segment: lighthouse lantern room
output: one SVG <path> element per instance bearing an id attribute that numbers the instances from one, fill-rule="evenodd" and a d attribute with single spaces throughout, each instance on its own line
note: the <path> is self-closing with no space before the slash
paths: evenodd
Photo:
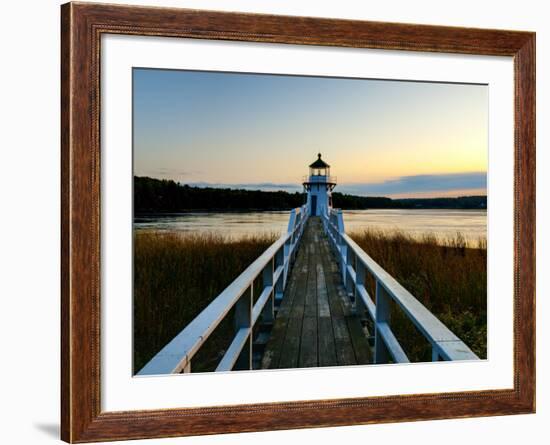
<path id="1" fill-rule="evenodd" d="M 330 175 L 330 165 L 325 162 L 321 159 L 321 153 L 319 153 L 316 161 L 309 165 L 309 175 L 304 178 L 303 185 L 307 195 L 307 208 L 310 216 L 318 216 L 327 213 L 332 206 L 332 191 L 336 185 L 336 178 Z"/>

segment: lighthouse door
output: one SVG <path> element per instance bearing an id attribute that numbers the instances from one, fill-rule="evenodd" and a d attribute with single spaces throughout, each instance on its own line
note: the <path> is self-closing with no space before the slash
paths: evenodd
<path id="1" fill-rule="evenodd" d="M 317 202 L 317 197 L 316 195 L 312 195 L 311 198 L 311 204 L 310 215 L 312 216 L 316 216 Z"/>

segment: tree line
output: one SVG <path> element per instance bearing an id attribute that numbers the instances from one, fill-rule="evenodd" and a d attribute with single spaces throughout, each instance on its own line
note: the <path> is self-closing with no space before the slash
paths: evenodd
<path id="1" fill-rule="evenodd" d="M 259 210 L 286 210 L 301 206 L 305 203 L 305 194 L 298 192 L 291 193 L 283 191 L 268 191 L 191 186 L 184 184 L 180 184 L 172 180 L 163 180 L 147 177 L 134 176 L 134 213 L 174 213 L 192 210 L 216 210 L 220 211 Z M 420 208 L 463 209 L 486 208 L 486 196 L 474 196 L 455 198 L 403 199 L 394 199 L 383 197 L 368 197 L 351 195 L 334 192 L 332 196 L 334 207 L 344 209 L 379 209 L 386 208 L 407 209 Z"/>

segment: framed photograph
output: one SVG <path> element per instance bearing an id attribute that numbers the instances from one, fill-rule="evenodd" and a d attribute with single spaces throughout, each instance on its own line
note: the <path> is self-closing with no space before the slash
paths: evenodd
<path id="1" fill-rule="evenodd" d="M 62 179 L 62 440 L 84 442 L 528 413 L 535 412 L 535 33 L 525 32 L 68 2 L 61 7 L 62 29 Z"/>

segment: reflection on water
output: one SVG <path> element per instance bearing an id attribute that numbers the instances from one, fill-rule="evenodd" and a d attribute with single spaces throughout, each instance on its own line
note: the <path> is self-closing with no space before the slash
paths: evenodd
<path id="1" fill-rule="evenodd" d="M 485 239 L 487 235 L 487 215 L 486 210 L 411 210 L 390 209 L 346 211 L 344 217 L 346 232 L 359 231 L 369 228 L 384 230 L 400 230 L 416 236 L 426 233 L 432 233 L 441 238 L 454 237 L 459 231 L 467 241 L 476 243 L 481 238 Z"/>
<path id="2" fill-rule="evenodd" d="M 458 231 L 469 241 L 475 243 L 480 238 L 486 238 L 486 230 L 487 216 L 486 210 L 412 210 L 390 209 L 373 209 L 369 210 L 356 210 L 344 211 L 344 220 L 347 233 L 366 229 L 399 230 L 415 235 L 430 232 L 440 237 L 445 238 L 455 236 Z M 272 211 L 270 212 L 209 213 L 187 213 L 167 215 L 141 216 L 135 218 L 134 223 L 135 230 L 146 230 L 176 232 L 201 232 L 220 233 L 237 238 L 252 234 L 262 234 L 271 233 L 282 234 L 286 229 L 288 223 L 289 211 Z"/>
<path id="3" fill-rule="evenodd" d="M 269 212 L 231 212 L 221 213 L 199 212 L 165 215 L 141 216 L 134 218 L 134 226 L 136 230 L 143 230 L 166 231 L 170 232 L 219 233 L 237 238 L 253 234 L 283 234 L 287 227 L 289 216 L 289 211 L 271 211 Z"/>

